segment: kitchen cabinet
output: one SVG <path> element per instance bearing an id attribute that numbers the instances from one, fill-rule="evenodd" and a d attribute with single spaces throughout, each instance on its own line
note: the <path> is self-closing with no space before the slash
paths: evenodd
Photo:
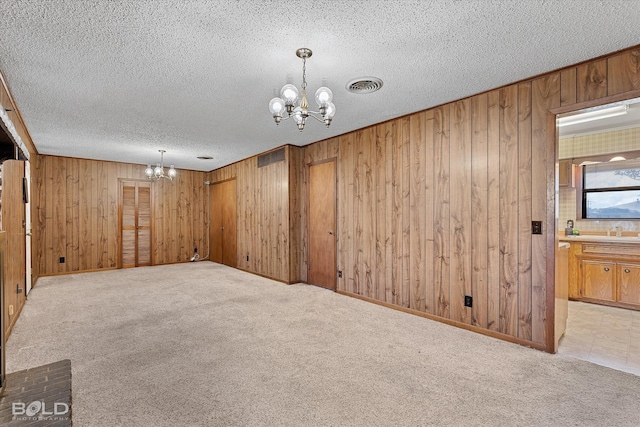
<path id="1" fill-rule="evenodd" d="M 640 263 L 636 264 L 628 263 L 618 263 L 617 267 L 618 301 L 628 304 L 634 304 L 640 306 Z"/>
<path id="2" fill-rule="evenodd" d="M 559 182 L 559 187 L 566 187 L 571 188 L 575 187 L 575 166 L 570 158 L 566 160 L 559 160 L 559 177 L 558 175 Z"/>
<path id="3" fill-rule="evenodd" d="M 569 298 L 575 300 L 582 300 L 627 308 L 640 309 L 640 243 L 605 243 L 583 242 L 571 242 L 569 257 Z"/>
<path id="4" fill-rule="evenodd" d="M 612 262 L 596 260 L 588 260 L 586 259 L 581 261 L 582 279 L 581 293 L 582 297 L 608 301 L 615 301 L 615 281 L 616 265 Z"/>

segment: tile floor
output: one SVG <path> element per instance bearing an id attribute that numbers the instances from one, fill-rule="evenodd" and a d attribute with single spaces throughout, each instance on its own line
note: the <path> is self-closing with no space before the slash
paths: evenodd
<path id="1" fill-rule="evenodd" d="M 632 373 L 640 376 L 640 311 L 629 310 L 581 302 L 569 301 L 569 311 L 566 332 L 559 345 L 558 353 L 588 361 L 615 369 Z"/>

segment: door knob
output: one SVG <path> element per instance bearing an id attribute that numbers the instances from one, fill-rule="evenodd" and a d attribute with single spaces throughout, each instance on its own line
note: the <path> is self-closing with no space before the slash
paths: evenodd
<path id="1" fill-rule="evenodd" d="M 333 232 L 332 231 L 328 231 L 329 236 L 330 235 L 333 235 Z"/>
<path id="2" fill-rule="evenodd" d="M 608 272 L 610 269 L 607 267 L 605 267 L 604 270 L 606 272 Z"/>
<path id="3" fill-rule="evenodd" d="M 630 273 L 630 269 L 625 269 L 624 272 L 626 273 Z"/>

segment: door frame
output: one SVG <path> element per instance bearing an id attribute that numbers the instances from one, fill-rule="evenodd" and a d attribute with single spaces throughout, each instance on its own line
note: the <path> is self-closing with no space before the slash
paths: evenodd
<path id="1" fill-rule="evenodd" d="M 334 193 L 335 197 L 334 210 L 335 223 L 334 238 L 334 281 L 332 290 L 335 292 L 338 288 L 338 240 L 339 232 L 338 209 L 338 188 L 337 157 L 334 156 L 329 158 L 308 163 L 305 166 L 306 198 L 305 202 L 306 216 L 306 238 L 307 242 L 306 247 L 306 258 L 305 262 L 306 266 L 306 279 L 305 283 L 310 284 L 308 278 L 310 255 L 310 233 L 310 176 L 310 167 L 326 163 L 333 162 L 334 166 Z"/>
<path id="2" fill-rule="evenodd" d="M 559 132 L 556 123 L 557 115 L 581 110 L 636 98 L 640 98 L 640 90 L 634 90 L 619 94 L 559 107 L 547 110 L 546 142 L 547 154 L 546 162 L 548 171 L 554 171 L 547 173 L 547 208 L 546 247 L 547 251 L 546 268 L 546 347 L 546 352 L 555 353 L 555 268 L 555 259 L 558 248 L 558 216 L 559 202 L 556 194 L 559 194 L 559 158 L 558 154 Z"/>
<path id="3" fill-rule="evenodd" d="M 151 266 L 155 265 L 154 252 L 155 245 L 154 226 L 155 223 L 154 218 L 154 197 L 155 187 L 152 181 L 145 179 L 138 179 L 118 178 L 118 223 L 117 248 L 118 246 L 117 255 L 117 261 L 116 265 L 118 269 L 122 269 L 122 216 L 123 212 L 122 208 L 123 200 L 123 184 L 126 182 L 131 182 L 140 183 L 144 182 L 150 184 L 150 264 Z M 137 253 L 136 255 L 136 261 L 137 259 Z"/>
<path id="4" fill-rule="evenodd" d="M 235 181 L 235 190 L 236 194 L 235 201 L 235 215 L 236 219 L 235 224 L 235 244 L 236 248 L 235 265 L 233 268 L 239 268 L 238 255 L 239 253 L 238 246 L 238 185 L 237 176 L 213 182 L 212 180 L 208 185 L 208 222 L 209 226 L 208 235 L 209 246 L 207 259 L 213 262 L 212 257 L 212 249 L 211 251 L 212 243 L 212 227 L 211 218 L 212 216 L 211 205 L 213 201 L 211 194 L 215 185 L 223 184 L 231 181 Z M 223 246 L 222 260 L 224 262 L 224 244 Z"/>

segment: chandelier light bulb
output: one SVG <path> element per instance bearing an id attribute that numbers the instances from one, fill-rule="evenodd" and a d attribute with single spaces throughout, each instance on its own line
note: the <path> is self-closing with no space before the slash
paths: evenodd
<path id="1" fill-rule="evenodd" d="M 176 175 L 176 171 L 174 167 L 174 165 L 171 165 L 169 170 L 168 173 L 168 174 L 170 178 L 174 178 Z"/>
<path id="2" fill-rule="evenodd" d="M 152 170 L 151 165 L 147 165 L 146 169 L 145 170 L 145 175 L 149 178 L 153 176 L 153 168 Z"/>
<path id="3" fill-rule="evenodd" d="M 270 101 L 269 105 L 269 109 L 272 114 L 273 117 L 282 116 L 282 114 L 285 110 L 285 102 L 281 98 L 275 97 Z"/>
<path id="4" fill-rule="evenodd" d="M 298 89 L 292 84 L 287 84 L 281 88 L 281 96 L 285 103 L 289 105 L 293 105 L 297 101 L 299 93 Z"/>
<path id="5" fill-rule="evenodd" d="M 321 107 L 327 107 L 329 103 L 331 103 L 333 98 L 333 94 L 331 90 L 329 88 L 325 87 L 321 87 L 316 91 L 315 96 L 316 103 Z"/>

